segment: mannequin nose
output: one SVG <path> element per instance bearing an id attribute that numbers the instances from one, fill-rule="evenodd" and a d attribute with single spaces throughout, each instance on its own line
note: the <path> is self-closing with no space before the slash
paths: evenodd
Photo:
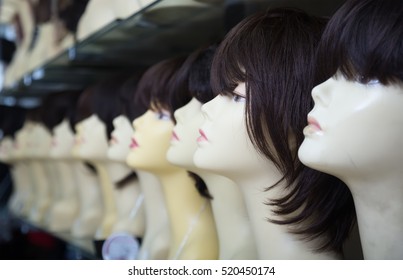
<path id="1" fill-rule="evenodd" d="M 331 86 L 330 88 L 331 83 L 331 79 L 328 79 L 328 80 L 320 84 L 313 88 L 312 93 L 312 97 L 314 101 L 315 105 L 317 105 L 328 106 L 331 100 Z"/>

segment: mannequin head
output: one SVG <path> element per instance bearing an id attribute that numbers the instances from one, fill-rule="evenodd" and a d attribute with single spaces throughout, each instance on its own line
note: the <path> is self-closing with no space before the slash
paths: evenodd
<path id="1" fill-rule="evenodd" d="M 302 141 L 306 115 L 312 107 L 310 92 L 315 83 L 315 52 L 325 24 L 322 20 L 295 9 L 279 8 L 255 14 L 245 19 L 229 32 L 219 47 L 214 57 L 211 74 L 213 91 L 220 94 L 202 107 L 205 118 L 194 159 L 197 166 L 213 171 L 237 181 L 251 179 L 268 173 L 276 174 L 278 182 L 265 186 L 269 189 L 282 187 L 284 196 L 276 199 L 262 195 L 262 204 L 266 201 L 279 216 L 275 223 L 288 224 L 291 231 L 309 239 L 320 236 L 323 243 L 316 249 L 340 251 L 352 223 L 352 216 L 338 211 L 334 197 L 348 195 L 348 189 L 336 179 L 303 166 L 297 156 L 297 148 Z M 309 206 L 322 204 L 325 198 L 327 207 L 317 210 Z M 334 220 L 341 221 L 338 228 L 332 227 Z M 349 201 L 353 209 L 351 196 Z"/>
<path id="2" fill-rule="evenodd" d="M 118 97 L 119 103 L 116 103 L 120 106 L 114 109 L 110 108 L 114 113 L 116 115 L 112 121 L 114 130 L 111 133 L 111 138 L 109 142 L 109 147 L 107 153 L 109 159 L 115 160 L 121 162 L 125 162 L 126 158 L 130 151 L 131 137 L 133 133 L 133 128 L 131 122 L 136 118 L 145 113 L 147 107 L 141 105 L 134 101 L 135 92 L 140 78 L 140 74 L 136 73 L 125 82 L 119 91 Z"/>
<path id="3" fill-rule="evenodd" d="M 132 139 L 131 150 L 127 158 L 127 163 L 132 167 L 151 172 L 162 172 L 170 170 L 174 167 L 166 160 L 166 153 L 169 147 L 169 143 L 172 135 L 173 123 L 170 112 L 187 103 L 190 98 L 187 91 L 171 91 L 173 77 L 183 63 L 184 57 L 163 60 L 149 68 L 144 74 L 141 79 L 136 92 L 136 99 L 143 104 L 148 107 L 148 111 L 133 121 L 134 133 Z"/>
<path id="4" fill-rule="evenodd" d="M 324 82 L 313 89 L 312 94 L 315 105 L 313 109 L 308 115 L 308 126 L 304 129 L 305 139 L 299 150 L 299 156 L 302 162 L 311 167 L 336 176 L 347 182 L 375 176 L 379 179 L 395 174 L 399 174 L 403 155 L 400 146 L 403 140 L 403 114 L 400 108 L 403 103 L 403 47 L 402 43 L 403 33 L 403 6 L 401 1 L 383 1 L 366 0 L 362 1 L 347 1 L 332 18 L 325 31 L 319 47 L 319 72 L 324 74 Z"/>

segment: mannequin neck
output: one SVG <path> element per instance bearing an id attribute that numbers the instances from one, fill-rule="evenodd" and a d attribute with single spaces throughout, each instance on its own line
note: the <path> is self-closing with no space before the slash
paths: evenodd
<path id="1" fill-rule="evenodd" d="M 269 168 L 264 172 L 255 173 L 254 176 L 242 179 L 234 180 L 240 187 L 244 197 L 256 241 L 258 251 L 259 259 L 328 259 L 337 258 L 336 254 L 332 253 L 316 253 L 313 251 L 316 245 L 315 241 L 310 242 L 298 240 L 298 236 L 288 232 L 288 227 L 284 225 L 278 225 L 268 221 L 268 219 L 274 219 L 278 221 L 279 217 L 273 214 L 274 207 L 264 204 L 271 199 L 277 199 L 282 197 L 286 194 L 285 189 L 285 182 L 281 182 L 271 189 L 266 191 L 267 188 L 275 184 L 282 178 L 282 174 L 273 166 L 273 168 Z"/>
<path id="2" fill-rule="evenodd" d="M 144 195 L 145 221 L 146 230 L 140 250 L 139 255 L 139 259 L 165 259 L 168 253 L 169 241 L 168 218 L 166 205 L 161 184 L 157 177 L 151 173 L 139 170 L 136 170 L 141 190 Z"/>
<path id="3" fill-rule="evenodd" d="M 373 178 L 367 178 L 361 181 L 356 180 L 352 181 L 347 180 L 345 181 L 351 191 L 354 200 L 363 252 L 365 259 L 403 259 L 403 247 L 402 243 L 403 229 L 403 210 L 402 206 L 403 198 L 403 189 L 402 176 L 400 172 L 399 176 L 388 174 L 388 176 Z"/>
<path id="4" fill-rule="evenodd" d="M 93 161 L 91 162 L 96 168 L 99 173 L 101 180 L 107 180 L 111 183 L 115 184 L 129 175 L 132 171 L 125 163 L 116 161 L 111 161 L 108 160 L 104 161 Z"/>
<path id="5" fill-rule="evenodd" d="M 199 171 L 195 171 L 203 180 L 207 185 L 209 192 L 212 196 L 211 204 L 214 215 L 219 241 L 219 259 L 257 259 L 257 254 L 255 241 L 252 235 L 251 226 L 242 194 L 239 188 L 234 182 L 227 178 L 213 173 Z"/>
<path id="6" fill-rule="evenodd" d="M 169 256 L 169 259 L 176 259 L 181 257 L 183 255 L 192 254 L 195 249 L 188 247 L 187 239 L 197 231 L 196 227 L 202 224 L 212 226 L 206 222 L 206 213 L 210 213 L 211 209 L 208 200 L 202 197 L 195 188 L 193 180 L 188 174 L 186 170 L 181 168 L 172 168 L 170 172 L 165 172 L 158 174 L 156 174 L 162 184 L 164 195 L 167 205 L 168 214 L 170 222 L 171 238 L 171 244 Z M 205 247 L 210 246 L 205 243 Z"/>

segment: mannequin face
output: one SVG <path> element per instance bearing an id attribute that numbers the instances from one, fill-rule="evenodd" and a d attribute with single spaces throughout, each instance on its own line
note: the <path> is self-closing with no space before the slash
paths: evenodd
<path id="1" fill-rule="evenodd" d="M 0 143 L 0 161 L 3 162 L 8 162 L 12 159 L 13 155 L 12 156 L 13 146 L 13 140 L 11 137 L 7 136 L 3 138 Z"/>
<path id="2" fill-rule="evenodd" d="M 397 170 L 401 173 L 401 164 L 403 160 L 403 151 L 401 147 L 403 140 L 403 112 L 401 108 L 403 101 L 403 85 L 396 85 L 385 86 L 376 81 L 365 84 L 346 80 L 342 75 L 338 75 L 313 88 L 312 95 L 316 105 L 308 115 L 309 124 L 304 130 L 305 139 L 299 150 L 299 158 L 304 164 L 324 172 L 343 178 L 351 174 L 368 175 Z"/>
<path id="3" fill-rule="evenodd" d="M 68 122 L 67 120 L 63 120 L 62 122 L 53 129 L 53 134 L 51 150 L 50 151 L 51 157 L 56 158 L 70 158 L 71 156 L 71 150 L 74 144 L 74 134 L 70 127 Z"/>
<path id="4" fill-rule="evenodd" d="M 195 152 L 197 148 L 197 139 L 199 135 L 199 130 L 204 120 L 204 118 L 201 112 L 202 103 L 195 98 L 193 98 L 188 104 L 176 110 L 174 114 L 177 122 L 173 130 L 173 134 L 170 147 L 167 153 L 167 160 L 173 164 L 183 167 L 194 167 L 193 158 Z"/>
<path id="5" fill-rule="evenodd" d="M 131 149 L 127 159 L 127 164 L 132 167 L 151 172 L 156 171 L 164 171 L 172 167 L 165 157 L 170 144 L 170 140 L 172 135 L 173 123 L 168 112 L 163 111 L 162 113 L 150 110 L 149 110 L 144 114 L 133 121 L 134 132 L 132 139 Z"/>
<path id="6" fill-rule="evenodd" d="M 99 119 L 97 115 L 91 115 L 91 116 L 76 124 L 76 128 L 75 143 L 73 149 L 73 155 L 76 157 L 89 160 L 105 160 L 108 147 L 106 136 L 106 127 L 104 123 Z"/>
<path id="7" fill-rule="evenodd" d="M 248 136 L 245 120 L 245 83 L 240 83 L 234 91 L 236 95 L 232 97 L 219 95 L 209 102 L 202 106 L 202 111 L 205 117 L 198 140 L 198 147 L 194 156 L 194 162 L 197 167 L 215 172 L 233 179 L 236 176 L 248 176 L 267 168 L 267 162 L 254 148 Z"/>
<path id="8" fill-rule="evenodd" d="M 16 132 L 15 137 L 13 148 L 13 154 L 15 158 L 23 158 L 27 156 L 27 150 L 28 142 L 27 142 L 29 131 L 33 130 L 32 129 L 33 123 L 29 121 L 26 121 L 21 129 Z"/>
<path id="9" fill-rule="evenodd" d="M 126 158 L 130 151 L 131 137 L 133 133 L 133 129 L 131 124 L 129 120 L 126 116 L 120 115 L 113 120 L 114 129 L 111 134 L 111 139 L 109 143 L 109 146 L 107 154 L 109 159 L 125 162 Z"/>
<path id="10" fill-rule="evenodd" d="M 43 158 L 47 158 L 49 157 L 49 153 L 51 146 L 52 141 L 52 137 L 50 132 L 43 124 L 39 123 L 34 123 L 30 132 L 28 135 L 28 150 L 29 154 L 33 157 Z"/>

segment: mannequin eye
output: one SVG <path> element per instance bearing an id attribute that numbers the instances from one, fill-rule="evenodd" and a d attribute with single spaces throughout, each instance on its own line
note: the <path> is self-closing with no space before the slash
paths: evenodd
<path id="1" fill-rule="evenodd" d="M 160 111 L 161 112 L 156 112 L 157 118 L 157 119 L 162 120 L 170 120 L 171 118 L 170 114 L 166 112 Z"/>
<path id="2" fill-rule="evenodd" d="M 357 82 L 364 85 L 370 85 L 368 86 L 375 85 L 376 85 L 380 83 L 378 79 L 369 79 L 363 76 L 359 76 L 357 79 Z"/>
<path id="3" fill-rule="evenodd" d="M 246 101 L 246 98 L 245 97 L 240 95 L 234 94 L 232 100 L 233 98 L 233 101 L 237 103 L 244 102 Z"/>

